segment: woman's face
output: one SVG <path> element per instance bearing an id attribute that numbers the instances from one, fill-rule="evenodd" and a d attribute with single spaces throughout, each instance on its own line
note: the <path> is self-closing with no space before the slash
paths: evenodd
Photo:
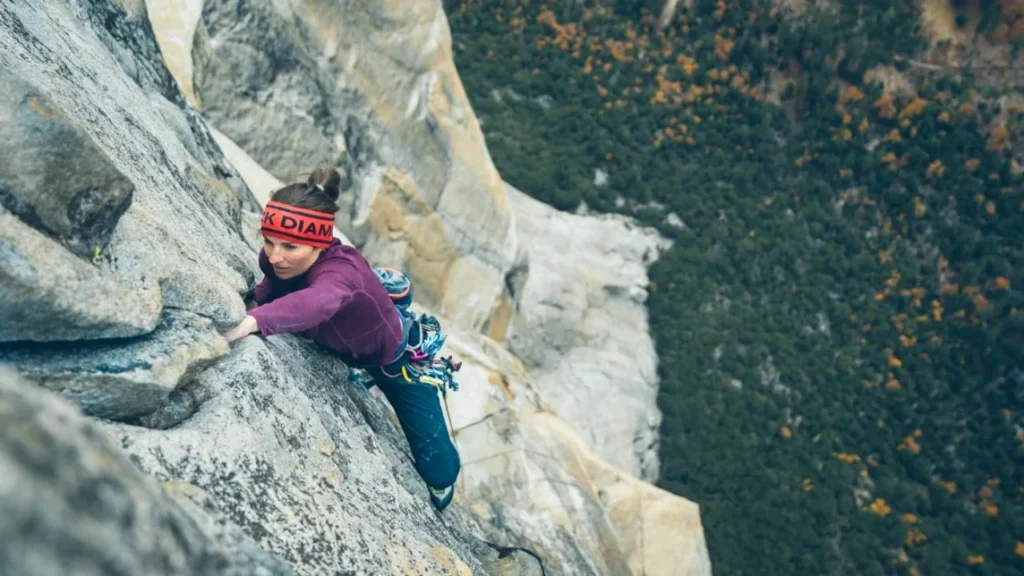
<path id="1" fill-rule="evenodd" d="M 305 273 L 316 261 L 322 251 L 320 249 L 305 245 L 297 244 L 274 238 L 264 237 L 264 249 L 277 277 L 281 279 L 290 279 Z"/>

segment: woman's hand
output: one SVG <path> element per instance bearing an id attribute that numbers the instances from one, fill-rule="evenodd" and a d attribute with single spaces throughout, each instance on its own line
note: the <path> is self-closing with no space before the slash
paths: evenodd
<path id="1" fill-rule="evenodd" d="M 229 343 L 242 338 L 248 335 L 260 331 L 256 319 L 248 315 L 239 323 L 239 325 L 225 333 L 224 337 L 227 341 Z"/>

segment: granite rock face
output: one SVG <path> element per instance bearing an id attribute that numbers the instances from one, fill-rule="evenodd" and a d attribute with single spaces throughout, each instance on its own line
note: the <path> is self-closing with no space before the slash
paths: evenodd
<path id="1" fill-rule="evenodd" d="M 282 183 L 300 180 L 319 163 L 334 163 L 345 174 L 338 228 L 375 262 L 406 269 L 418 284 L 421 299 L 457 324 L 501 338 L 509 323 L 516 296 L 510 288 L 525 270 L 526 254 L 521 248 L 500 177 L 492 161 L 452 60 L 450 30 L 439 0 L 365 2 L 360 0 L 302 0 L 291 2 L 243 2 L 239 0 L 169 1 L 154 12 L 154 29 L 178 83 L 208 121 Z"/>
<path id="2" fill-rule="evenodd" d="M 22 375 L 0 374 L 0 572 L 14 576 L 52 574 L 540 574 L 542 559 L 548 575 L 711 573 L 697 506 L 638 480 L 591 449 L 592 441 L 561 418 L 529 371 L 546 365 L 533 357 L 523 364 L 499 342 L 524 291 L 527 266 L 514 215 L 454 72 L 443 11 L 437 2 L 171 2 L 137 0 L 0 3 L 0 135 L 17 151 L 18 139 L 44 153 L 40 158 L 5 157 L 0 211 L 0 359 Z M 407 265 L 450 333 L 449 352 L 465 360 L 461 391 L 447 395 L 464 465 L 452 506 L 438 515 L 431 506 L 389 404 L 376 393 L 348 382 L 348 368 L 328 352 L 295 335 L 249 337 L 228 346 L 220 335 L 245 315 L 241 296 L 257 280 L 257 222 L 264 197 L 290 175 L 279 171 L 321 151 L 342 167 L 349 183 L 341 226 L 379 264 Z M 319 148 L 302 149 L 306 141 L 261 147 L 231 111 L 262 119 L 268 142 L 295 129 Z M 75 218 L 67 217 L 73 190 L 57 190 L 40 177 L 44 168 L 94 191 Z M 35 139 L 32 122 L 67 136 L 60 145 Z M 161 26 L 190 30 L 186 50 Z M 83 164 L 63 174 L 56 154 L 66 154 Z M 326 146 L 296 119 L 312 118 L 311 128 L 328 135 Z M 293 143 L 302 154 L 274 159 Z"/>
<path id="3" fill-rule="evenodd" d="M 60 393 L 90 415 L 118 420 L 128 420 L 147 415 L 162 407 L 170 394 L 181 384 L 187 383 L 216 359 L 227 354 L 227 344 L 208 319 L 187 312 L 169 311 L 163 318 L 156 330 L 145 337 L 65 343 L 59 346 L 35 345 L 0 345 L 0 361 L 12 364 L 26 379 Z"/>
<path id="4" fill-rule="evenodd" d="M 263 340 L 251 336 L 232 345 L 232 354 L 201 374 L 194 385 L 197 393 L 208 398 L 193 416 L 164 431 L 110 423 L 106 429 L 140 468 L 162 481 L 194 486 L 190 494 L 252 536 L 261 548 L 288 561 L 298 574 L 362 573 L 367 574 L 431 574 L 490 573 L 484 562 L 496 560 L 497 554 L 465 533 L 465 513 L 456 509 L 439 519 L 427 501 L 426 487 L 413 470 L 403 436 L 389 418 L 385 404 L 366 391 L 348 382 L 346 365 L 292 335 Z"/>
<path id="5" fill-rule="evenodd" d="M 522 290 L 520 306 L 507 336 L 507 345 L 529 365 L 531 373 L 560 416 L 573 425 L 597 453 L 610 463 L 642 479 L 654 482 L 658 476 L 658 430 L 662 417 L 657 405 L 657 358 L 647 321 L 646 302 L 647 268 L 668 245 L 654 230 L 644 229 L 622 216 L 585 216 L 556 211 L 508 185 L 507 192 L 516 214 L 521 235 L 529 250 L 531 271 Z"/>
<path id="6" fill-rule="evenodd" d="M 221 524 L 193 504 L 174 498 L 175 485 L 164 486 L 140 471 L 104 432 L 65 400 L 18 377 L 12 369 L 0 365 L 0 470 L 0 573 L 11 576 L 50 575 L 85 576 L 95 574 L 118 576 L 145 574 L 154 576 L 187 574 L 199 576 L 230 575 L 290 576 L 295 573 L 286 562 L 263 551 L 239 529 Z"/>
<path id="7" fill-rule="evenodd" d="M 115 276 L 73 255 L 56 242 L 0 207 L 0 342 L 23 341 L 45 342 L 137 336 L 153 330 L 158 322 L 162 306 L 159 286 L 132 289 L 120 283 Z"/>

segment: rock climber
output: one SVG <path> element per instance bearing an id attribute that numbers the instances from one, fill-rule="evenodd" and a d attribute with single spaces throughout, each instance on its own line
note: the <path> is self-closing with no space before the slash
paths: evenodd
<path id="1" fill-rule="evenodd" d="M 350 366 L 364 369 L 392 405 L 411 449 L 415 468 L 427 485 L 432 504 L 441 512 L 450 504 L 461 465 L 459 454 L 450 436 L 436 386 L 409 377 L 406 363 L 412 349 L 408 340 L 422 336 L 422 331 L 414 335 L 414 321 L 401 314 L 373 268 L 355 247 L 345 245 L 332 234 L 342 178 L 334 167 L 318 167 L 304 183 L 290 184 L 274 192 L 262 215 L 261 230 L 264 243 L 257 260 L 265 276 L 252 291 L 252 302 L 247 302 L 248 314 L 238 325 L 223 335 L 229 343 L 256 332 L 264 336 L 297 332 L 334 352 Z"/>

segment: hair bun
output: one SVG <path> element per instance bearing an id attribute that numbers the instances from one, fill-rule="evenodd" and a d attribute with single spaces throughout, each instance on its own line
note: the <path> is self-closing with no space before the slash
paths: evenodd
<path id="1" fill-rule="evenodd" d="M 308 187 L 317 187 L 322 190 L 327 197 L 333 202 L 337 201 L 340 195 L 341 176 L 335 167 L 328 165 L 323 165 L 314 170 L 307 181 Z"/>

